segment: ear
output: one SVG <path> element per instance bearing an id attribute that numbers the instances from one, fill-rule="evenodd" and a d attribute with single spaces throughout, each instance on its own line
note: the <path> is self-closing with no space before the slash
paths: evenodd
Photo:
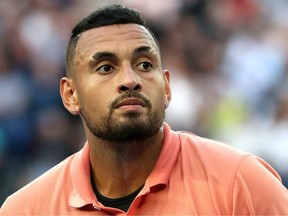
<path id="1" fill-rule="evenodd" d="M 165 92 L 166 98 L 168 101 L 169 103 L 171 100 L 171 94 L 170 79 L 170 73 L 169 71 L 165 69 L 164 71 L 163 69 L 163 73 L 165 84 Z"/>
<path id="2" fill-rule="evenodd" d="M 67 77 L 63 77 L 60 82 L 60 93 L 64 107 L 68 110 L 71 114 L 76 115 L 80 112 L 80 108 L 79 106 L 77 97 L 77 93 L 75 89 L 73 80 Z"/>

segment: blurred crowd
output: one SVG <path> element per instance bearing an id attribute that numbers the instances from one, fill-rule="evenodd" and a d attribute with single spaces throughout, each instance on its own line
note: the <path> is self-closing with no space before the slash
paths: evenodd
<path id="1" fill-rule="evenodd" d="M 116 1 L 140 10 L 147 18 L 147 22 L 158 38 L 161 47 L 163 67 L 171 71 L 172 101 L 166 113 L 166 120 L 174 130 L 187 130 L 199 135 L 219 140 L 241 149 L 255 154 L 263 158 L 272 165 L 281 176 L 284 184 L 288 187 L 288 34 L 288 2 L 284 0 L 174 0 L 157 1 L 149 0 L 143 1 L 124 0 Z M 84 134 L 79 117 L 73 117 L 63 107 L 59 93 L 59 82 L 61 77 L 65 76 L 65 51 L 71 29 L 75 23 L 98 7 L 115 2 L 111 0 L 106 1 L 98 0 L 0 0 L 0 174 L 0 206 L 6 197 L 54 165 L 81 148 L 85 140 Z"/>

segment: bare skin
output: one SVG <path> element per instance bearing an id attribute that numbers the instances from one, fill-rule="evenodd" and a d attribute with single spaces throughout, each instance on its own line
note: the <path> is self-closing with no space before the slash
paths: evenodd
<path id="1" fill-rule="evenodd" d="M 162 70 L 159 50 L 148 30 L 136 24 L 121 24 L 92 29 L 85 32 L 80 36 L 75 53 L 73 77 L 63 77 L 60 83 L 60 92 L 65 108 L 72 113 L 76 111 L 81 117 L 90 149 L 92 179 L 98 190 L 102 195 L 112 198 L 122 197 L 133 192 L 145 183 L 155 164 L 162 147 L 164 135 L 161 130 L 147 138 L 139 140 L 129 140 L 118 142 L 105 139 L 94 134 L 91 129 L 99 127 L 102 117 L 110 115 L 120 125 L 130 124 L 132 120 L 140 124 L 147 124 L 148 113 L 164 112 L 165 101 L 171 101 L 171 93 L 169 81 L 170 75 L 167 70 Z M 111 105 L 113 101 L 127 90 L 133 90 L 138 92 L 150 101 L 151 107 L 138 98 L 121 99 L 112 110 Z M 129 117 L 129 113 L 134 115 Z"/>

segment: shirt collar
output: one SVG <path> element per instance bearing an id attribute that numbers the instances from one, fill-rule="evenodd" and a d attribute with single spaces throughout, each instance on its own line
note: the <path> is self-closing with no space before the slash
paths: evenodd
<path id="1" fill-rule="evenodd" d="M 179 153 L 180 149 L 180 140 L 178 134 L 170 129 L 169 125 L 166 123 L 164 123 L 164 140 L 162 148 L 156 163 L 154 167 L 145 184 L 146 188 L 148 187 L 151 188 L 158 185 L 167 185 L 169 181 L 172 170 L 178 158 Z"/>
<path id="2" fill-rule="evenodd" d="M 93 191 L 90 175 L 90 160 L 89 147 L 88 142 L 86 142 L 82 150 L 77 153 L 73 159 L 70 172 L 73 189 L 70 195 L 69 201 L 69 205 L 77 208 L 85 206 L 85 205 L 94 203 L 96 199 L 96 197 Z"/>

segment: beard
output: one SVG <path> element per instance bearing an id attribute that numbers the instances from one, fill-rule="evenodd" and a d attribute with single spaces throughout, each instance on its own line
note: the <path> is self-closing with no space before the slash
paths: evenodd
<path id="1" fill-rule="evenodd" d="M 122 95 L 111 103 L 111 105 L 109 108 L 109 112 L 106 116 L 102 116 L 97 122 L 93 121 L 92 117 L 82 107 L 81 114 L 88 128 L 93 135 L 107 141 L 118 142 L 128 142 L 135 141 L 144 140 L 152 136 L 159 131 L 163 124 L 165 116 L 165 107 L 161 108 L 161 110 L 156 111 L 152 111 L 152 106 L 150 101 L 139 93 L 137 92 L 129 92 Z M 145 103 L 148 110 L 147 114 L 140 113 L 133 111 L 129 111 L 123 115 L 119 118 L 113 116 L 113 112 L 118 103 L 122 100 L 131 97 L 141 99 Z"/>

